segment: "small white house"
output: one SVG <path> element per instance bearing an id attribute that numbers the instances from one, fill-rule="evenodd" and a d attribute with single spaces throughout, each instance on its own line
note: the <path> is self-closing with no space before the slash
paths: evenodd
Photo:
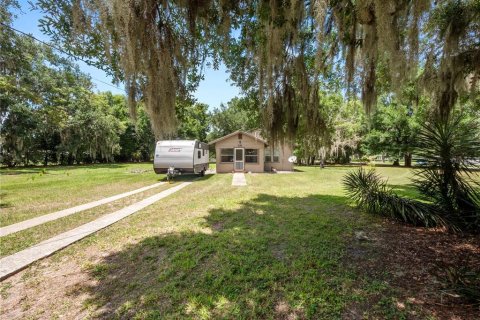
<path id="1" fill-rule="evenodd" d="M 291 144 L 283 143 L 285 144 L 275 143 L 273 148 L 257 131 L 252 132 L 236 131 L 232 133 L 210 142 L 209 145 L 215 147 L 216 155 L 216 169 L 217 173 L 236 172 L 269 172 L 274 169 L 280 171 L 293 171 L 293 163 L 289 162 L 288 158 L 293 155 L 293 148 Z"/>

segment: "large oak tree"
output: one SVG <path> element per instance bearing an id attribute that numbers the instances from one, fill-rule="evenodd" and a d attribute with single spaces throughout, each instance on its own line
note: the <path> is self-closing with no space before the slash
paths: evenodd
<path id="1" fill-rule="evenodd" d="M 440 118 L 447 118 L 463 91 L 478 92 L 477 80 L 480 72 L 480 3 L 476 0 L 445 0 L 441 1 L 419 0 L 252 0 L 233 1 L 221 0 L 176 1 L 158 0 L 136 1 L 110 0 L 38 0 L 37 5 L 46 14 L 41 24 L 45 32 L 72 52 L 91 59 L 93 63 L 106 69 L 117 79 L 126 83 L 132 106 L 137 98 L 144 100 L 157 138 L 175 130 L 175 105 L 177 100 L 185 98 L 198 83 L 205 59 L 210 56 L 216 64 L 221 58 L 230 69 L 234 82 L 246 91 L 256 90 L 265 121 L 264 126 L 272 136 L 293 137 L 302 117 L 312 132 L 320 134 L 324 131 L 322 113 L 318 111 L 318 89 L 326 74 L 332 71 L 332 66 L 342 66 L 344 84 L 350 94 L 359 94 L 367 111 L 373 110 L 379 91 L 391 91 L 399 94 L 408 81 L 415 79 L 418 95 L 424 90 L 431 96 L 433 108 Z"/>

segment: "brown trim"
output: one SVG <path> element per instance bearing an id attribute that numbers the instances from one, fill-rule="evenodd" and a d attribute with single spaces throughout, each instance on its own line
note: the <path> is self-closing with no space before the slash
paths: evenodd
<path id="1" fill-rule="evenodd" d="M 222 137 L 214 140 L 209 143 L 209 145 L 213 145 L 218 142 L 236 135 L 237 134 L 241 134 L 249 137 L 257 141 L 263 142 L 265 145 L 268 142 L 263 139 L 244 131 L 239 130 L 232 133 Z"/>

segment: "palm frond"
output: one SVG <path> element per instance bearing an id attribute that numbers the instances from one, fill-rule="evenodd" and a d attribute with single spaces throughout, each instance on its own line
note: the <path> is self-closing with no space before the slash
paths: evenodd
<path id="1" fill-rule="evenodd" d="M 400 220 L 404 222 L 420 226 L 432 227 L 437 226 L 447 226 L 450 224 L 440 215 L 441 209 L 437 206 L 410 199 L 400 197 L 394 193 L 374 170 L 367 171 L 361 168 L 347 173 L 343 180 L 343 183 L 349 197 L 361 208 L 370 213 L 381 215 Z"/>

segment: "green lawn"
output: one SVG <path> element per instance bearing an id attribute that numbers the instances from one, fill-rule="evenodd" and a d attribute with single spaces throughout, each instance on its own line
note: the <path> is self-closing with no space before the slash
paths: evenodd
<path id="1" fill-rule="evenodd" d="M 129 191 L 158 182 L 164 175 L 155 175 L 151 163 L 139 163 L 137 164 L 117 164 L 95 165 L 61 167 L 0 169 L 0 207 L 2 208 L 0 216 L 0 226 L 8 225 L 42 215 L 124 192 Z"/>
<path id="2" fill-rule="evenodd" d="M 52 221 L 3 237 L 0 242 L 0 257 L 9 255 L 29 247 L 42 241 L 91 221 L 105 214 L 113 212 L 143 199 L 147 197 L 167 189 L 176 184 L 167 184 L 133 195 L 123 198 L 111 203 L 106 204 Z"/>
<path id="3" fill-rule="evenodd" d="M 395 288 L 391 288 L 383 277 L 360 274 L 346 258 L 355 240 L 354 233 L 378 228 L 379 219 L 361 213 L 350 206 L 341 185 L 342 176 L 351 168 L 339 167 L 315 168 L 299 166 L 294 174 L 247 174 L 247 187 L 231 187 L 231 174 L 207 175 L 181 191 L 77 243 L 7 280 L 0 286 L 6 314 L 22 310 L 24 317 L 88 317 L 158 319 L 194 318 L 247 319 L 297 318 L 330 319 L 345 317 L 345 311 L 351 304 L 366 303 L 377 296 L 367 316 L 385 318 L 403 318 L 409 310 L 395 308 Z M 129 172 L 135 168 L 149 168 L 147 165 L 123 165 L 108 171 L 90 168 L 71 169 L 69 176 L 60 169 L 54 174 L 63 176 L 59 181 L 73 189 L 70 179 L 77 179 L 84 184 L 103 185 L 127 184 L 138 186 L 154 182 L 159 178 L 148 173 L 136 174 Z M 412 171 L 402 168 L 377 168 L 400 193 L 415 194 L 407 184 Z M 36 236 L 21 233 L 9 240 L 13 247 L 15 241 L 32 243 L 41 240 Z M 17 185 L 17 189 L 10 187 L 6 197 L 12 203 L 28 192 Z M 94 218 L 102 213 L 87 213 L 66 223 L 69 227 Z M 34 296 L 39 293 L 49 297 L 48 301 L 37 302 Z M 24 287 L 21 299 L 13 292 Z M 96 181 L 82 178 L 86 172 Z M 26 177 L 17 184 L 28 185 Z M 52 234 L 64 227 L 52 227 Z M 50 199 L 57 199 L 59 195 L 49 195 Z M 31 207 L 37 200 L 47 201 L 29 199 Z M 58 278 L 68 280 L 58 284 Z M 70 196 L 68 201 L 78 201 Z M 106 177 L 110 171 L 113 177 Z M 103 178 L 109 182 L 100 183 Z"/>

